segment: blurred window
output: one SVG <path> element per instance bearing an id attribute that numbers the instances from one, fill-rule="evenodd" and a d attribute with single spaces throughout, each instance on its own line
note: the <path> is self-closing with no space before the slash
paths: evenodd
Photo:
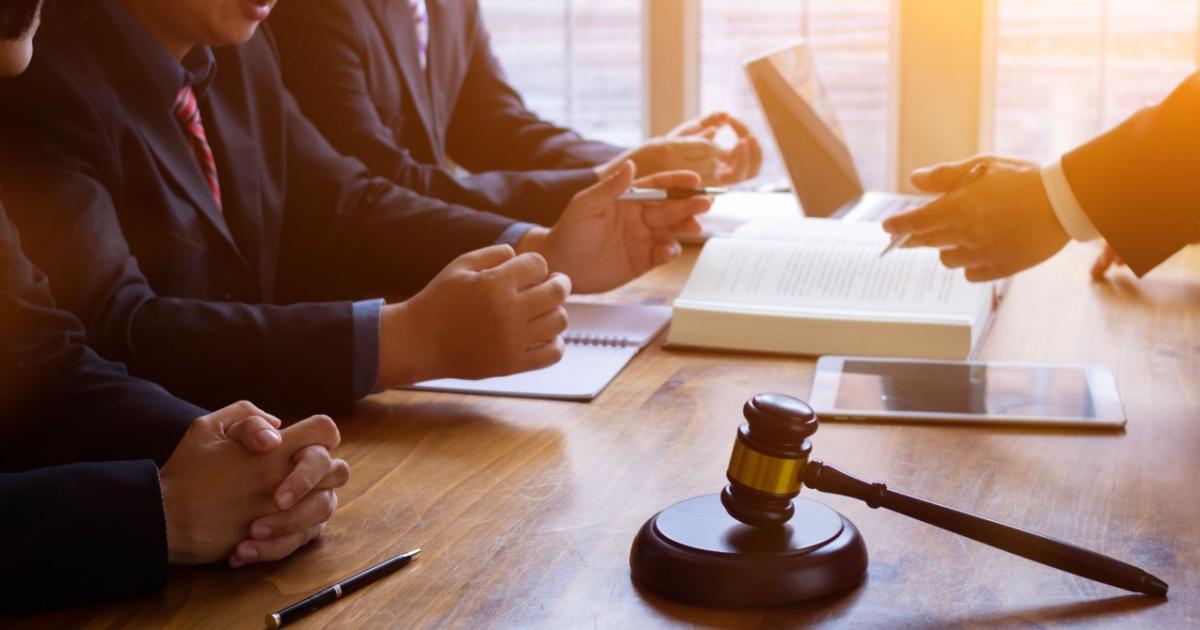
<path id="1" fill-rule="evenodd" d="M 1043 160 L 1056 157 L 1118 123 L 1144 105 L 1161 100 L 1178 83 L 1197 68 L 1197 27 L 1200 22 L 1200 1 L 1191 0 L 998 0 L 995 110 L 993 147 L 996 151 Z"/>
<path id="2" fill-rule="evenodd" d="M 641 85 L 642 63 L 641 0 L 480 0 L 485 22 L 491 34 L 493 49 L 501 61 L 510 81 L 522 95 L 530 108 L 544 118 L 577 130 L 586 136 L 626 146 L 638 144 L 642 136 L 642 106 Z"/>
<path id="3" fill-rule="evenodd" d="M 991 150 L 1043 160 L 1056 156 L 1119 122 L 1141 106 L 1159 100 L 1197 67 L 1200 0 L 959 0 L 994 3 L 995 23 L 984 25 L 995 34 L 994 111 L 981 113 L 992 122 Z M 883 189 L 888 181 L 890 122 L 892 9 L 905 7 L 897 0 L 692 0 L 699 11 L 699 112 L 726 109 L 744 118 L 764 140 L 766 155 L 762 184 L 786 183 L 786 173 L 741 66 L 745 60 L 807 37 L 839 122 L 867 187 Z M 642 4 L 659 0 L 480 0 L 496 51 L 513 82 L 532 109 L 544 117 L 594 137 L 626 146 L 636 144 L 643 136 Z"/>
<path id="4" fill-rule="evenodd" d="M 786 182 L 786 169 L 776 150 L 742 66 L 744 61 L 805 38 L 810 42 L 816 64 L 839 123 L 867 188 L 882 189 L 886 181 L 889 87 L 889 0 L 841 0 L 836 2 L 816 0 L 701 0 L 700 111 L 705 112 L 723 108 L 744 118 L 767 146 L 763 176 L 766 183 Z"/>

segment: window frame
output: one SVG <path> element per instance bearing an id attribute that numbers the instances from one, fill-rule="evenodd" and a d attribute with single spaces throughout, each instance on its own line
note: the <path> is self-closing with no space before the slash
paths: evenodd
<path id="1" fill-rule="evenodd" d="M 990 151 L 993 145 L 995 117 L 995 88 L 1000 0 L 891 0 L 887 157 L 887 180 L 892 190 L 912 191 L 906 174 L 921 166 Z M 681 122 L 699 114 L 700 90 L 701 0 L 642 0 L 643 129 L 647 137 L 663 134 Z M 937 72 L 921 72 L 931 62 L 944 66 L 947 60 L 955 61 Z M 1200 36 L 1196 37 L 1196 66 L 1200 69 Z"/>
<path id="2" fill-rule="evenodd" d="M 985 37 L 985 14 L 990 14 L 994 29 L 996 0 L 924 0 L 920 2 L 891 0 L 889 128 L 886 159 L 890 188 L 904 188 L 900 174 L 924 164 L 978 152 L 990 143 L 990 117 L 982 117 L 985 101 L 990 102 L 990 90 L 983 89 L 991 71 L 985 71 L 985 43 L 994 46 L 994 36 Z M 699 113 L 701 0 L 643 0 L 643 124 L 647 137 L 659 135 Z M 921 65 L 931 59 L 967 59 L 975 62 L 961 64 L 951 73 L 920 73 Z M 933 37 L 926 26 L 919 34 L 903 24 L 932 24 L 937 34 Z M 928 99 L 928 93 L 950 98 Z"/>
<path id="3" fill-rule="evenodd" d="M 698 115 L 700 96 L 700 0 L 642 0 L 643 116 L 644 134 L 649 137 L 665 134 L 680 123 Z"/>

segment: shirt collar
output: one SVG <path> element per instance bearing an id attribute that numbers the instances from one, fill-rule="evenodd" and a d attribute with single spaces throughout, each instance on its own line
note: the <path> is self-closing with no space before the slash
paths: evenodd
<path id="1" fill-rule="evenodd" d="M 198 98 L 202 96 L 211 83 L 216 70 L 216 62 L 210 47 L 201 45 L 195 46 L 180 62 L 173 58 L 151 33 L 117 0 L 102 0 L 101 4 L 122 38 L 133 48 L 149 73 L 151 85 L 160 94 L 167 109 L 173 109 L 179 93 L 184 87 L 192 87 Z"/>

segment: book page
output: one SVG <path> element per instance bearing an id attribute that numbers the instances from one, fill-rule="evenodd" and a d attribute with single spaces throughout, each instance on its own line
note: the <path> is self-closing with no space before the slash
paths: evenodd
<path id="1" fill-rule="evenodd" d="M 797 243 L 823 243 L 834 242 L 866 246 L 880 245 L 880 252 L 890 240 L 890 236 L 885 233 L 879 223 L 865 222 L 850 222 L 836 219 L 814 218 L 796 218 L 789 220 L 763 221 L 751 222 L 737 229 L 732 236 L 739 239 L 772 240 Z"/>
<path id="2" fill-rule="evenodd" d="M 780 224 L 747 225 L 732 238 L 711 240 L 704 248 L 680 299 L 753 307 L 925 314 L 938 313 L 975 316 L 982 299 L 990 299 L 990 285 L 968 283 L 959 271 L 946 270 L 940 263 L 935 249 L 897 249 L 880 259 L 879 254 L 890 239 L 877 224 L 808 219 Z"/>

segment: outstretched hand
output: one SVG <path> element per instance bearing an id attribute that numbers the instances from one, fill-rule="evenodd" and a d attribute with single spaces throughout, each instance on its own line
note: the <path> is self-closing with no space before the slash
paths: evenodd
<path id="1" fill-rule="evenodd" d="M 943 164 L 915 171 L 912 175 L 913 185 L 924 191 L 945 194 L 920 208 L 891 217 L 883 223 L 884 230 L 893 235 L 911 234 L 904 247 L 934 247 L 939 249 L 941 262 L 948 268 L 963 268 L 967 279 L 976 282 L 996 279 L 1011 275 L 1044 261 L 1067 245 L 1068 236 L 1060 224 L 1046 195 L 1041 179 L 1040 168 L 1036 163 L 1003 157 L 979 156 L 960 162 Z M 974 166 L 985 161 L 989 167 L 984 175 L 972 183 L 956 186 Z"/>
<path id="2" fill-rule="evenodd" d="M 533 229 L 520 244 L 519 249 L 543 253 L 551 269 L 570 276 L 575 292 L 590 293 L 607 291 L 618 287 L 648 271 L 677 257 L 681 249 L 675 237 L 682 234 L 700 234 L 701 228 L 695 217 L 709 209 L 712 200 L 705 197 L 676 200 L 648 202 L 619 201 L 618 197 L 631 186 L 660 188 L 701 186 L 701 179 L 697 174 L 684 171 L 660 173 L 634 181 L 635 166 L 627 162 L 607 179 L 579 193 L 570 203 L 557 224 L 550 231 Z"/>

